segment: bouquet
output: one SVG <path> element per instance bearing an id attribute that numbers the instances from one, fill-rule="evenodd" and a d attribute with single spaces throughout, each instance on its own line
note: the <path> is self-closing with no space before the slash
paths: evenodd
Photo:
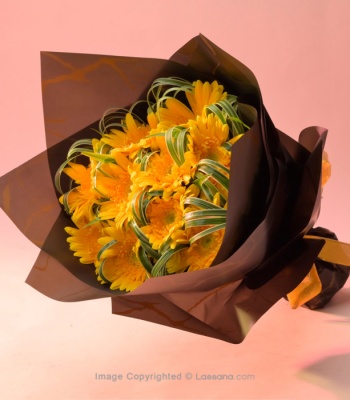
<path id="1" fill-rule="evenodd" d="M 326 130 L 317 126 L 304 129 L 298 143 L 275 128 L 263 104 L 257 81 L 251 71 L 200 34 L 194 38 L 167 60 L 144 59 L 59 53 L 42 53 L 43 99 L 48 150 L 0 179 L 1 206 L 19 227 L 42 250 L 26 282 L 46 295 L 61 301 L 77 301 L 111 296 L 113 313 L 145 320 L 234 343 L 241 342 L 255 322 L 282 297 L 286 297 L 294 308 L 304 304 L 312 308 L 323 307 L 344 284 L 348 276 L 350 261 L 349 245 L 337 241 L 333 233 L 323 228 L 314 228 L 319 213 L 322 188 L 330 174 L 330 165 L 324 151 Z"/>

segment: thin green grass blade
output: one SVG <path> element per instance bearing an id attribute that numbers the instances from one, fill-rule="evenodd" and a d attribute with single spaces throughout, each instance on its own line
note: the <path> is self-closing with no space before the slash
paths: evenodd
<path id="1" fill-rule="evenodd" d="M 141 171 L 146 171 L 149 160 L 155 153 L 159 153 L 159 151 L 156 151 L 149 153 L 145 155 L 141 158 L 141 165 L 140 167 Z"/>
<path id="2" fill-rule="evenodd" d="M 230 170 L 226 167 L 220 163 L 214 160 L 208 159 L 203 159 L 199 161 L 198 166 L 200 166 L 204 165 L 205 166 L 209 166 L 219 171 L 220 170 L 225 173 L 230 174 Z"/>
<path id="3" fill-rule="evenodd" d="M 198 170 L 209 176 L 221 185 L 222 185 L 227 191 L 229 187 L 229 178 L 220 172 L 213 168 L 209 166 L 202 166 L 198 168 Z"/>
<path id="4" fill-rule="evenodd" d="M 188 245 L 180 245 L 174 249 L 168 249 L 158 260 L 154 266 L 152 270 L 152 276 L 163 276 L 167 274 L 166 268 L 166 264 L 173 255 L 178 252 L 188 247 Z"/>
<path id="5" fill-rule="evenodd" d="M 149 259 L 145 250 L 143 247 L 139 247 L 138 250 L 138 257 L 143 266 L 149 275 L 149 276 L 151 275 L 153 266 Z"/>
<path id="6" fill-rule="evenodd" d="M 185 229 L 191 228 L 194 227 L 200 227 L 205 226 L 222 224 L 226 223 L 226 217 L 214 217 L 212 218 L 207 218 L 191 220 L 187 222 L 185 222 Z"/>
<path id="7" fill-rule="evenodd" d="M 104 281 L 109 284 L 113 283 L 112 282 L 108 280 L 105 276 L 103 272 L 103 268 L 105 263 L 105 258 L 101 263 L 99 267 L 98 274 L 100 278 Z"/>
<path id="8" fill-rule="evenodd" d="M 206 107 L 207 113 L 208 115 L 208 110 L 216 115 L 220 120 L 223 125 L 227 124 L 226 123 L 226 118 L 225 116 L 220 109 L 216 104 L 211 104 Z"/>
<path id="9" fill-rule="evenodd" d="M 117 164 L 116 160 L 109 155 L 96 153 L 92 152 L 83 151 L 81 154 L 86 156 L 94 160 L 102 162 L 107 163 Z"/>
<path id="10" fill-rule="evenodd" d="M 130 225 L 139 240 L 141 245 L 150 256 L 157 260 L 158 259 L 160 258 L 160 254 L 155 250 L 152 248 L 147 237 L 146 236 L 134 221 L 131 221 Z"/>
<path id="11" fill-rule="evenodd" d="M 219 230 L 224 229 L 225 229 L 226 225 L 226 223 L 221 224 L 215 225 L 193 236 L 189 241 L 191 245 L 196 241 L 202 238 Z"/>
<path id="12" fill-rule="evenodd" d="M 227 213 L 227 209 L 208 209 L 204 210 L 198 210 L 189 212 L 184 215 L 184 220 L 187 221 L 198 219 L 200 219 L 204 217 L 206 218 L 219 217 L 226 217 Z"/>
<path id="13" fill-rule="evenodd" d="M 179 129 L 176 127 L 171 127 L 165 134 L 165 139 L 166 145 L 170 155 L 174 161 L 178 166 L 181 166 L 182 164 L 181 160 L 178 155 L 176 151 L 175 146 L 173 140 L 173 136 L 178 134 Z"/>
<path id="14" fill-rule="evenodd" d="M 97 255 L 97 260 L 100 261 L 104 252 L 110 248 L 115 244 L 117 243 L 117 240 L 114 239 L 112 240 L 103 246 L 99 251 Z"/>
<path id="15" fill-rule="evenodd" d="M 196 206 L 203 209 L 222 209 L 221 207 L 203 199 L 198 198 L 194 197 L 189 197 L 185 199 L 184 204 L 187 205 L 191 205 Z"/>

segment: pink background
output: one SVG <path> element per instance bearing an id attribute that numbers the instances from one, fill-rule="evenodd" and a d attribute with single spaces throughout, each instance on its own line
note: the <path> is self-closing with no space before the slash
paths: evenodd
<path id="1" fill-rule="evenodd" d="M 350 86 L 349 72 L 350 56 L 350 4 L 348 0 L 223 0 L 216 2 L 205 0 L 152 1 L 86 0 L 51 2 L 2 0 L 0 4 L 1 96 L 0 116 L 1 120 L 0 175 L 4 174 L 45 149 L 44 129 L 41 99 L 39 52 L 43 50 L 161 58 L 168 58 L 193 36 L 201 33 L 248 66 L 255 74 L 260 84 L 265 104 L 276 126 L 294 138 L 308 125 L 320 125 L 329 129 L 327 148 L 332 164 L 332 178 L 325 188 L 319 224 L 336 232 L 340 240 L 350 242 L 349 215 L 350 134 L 348 125 Z M 26 285 L 24 281 L 39 251 L 23 236 L 0 209 L 1 254 L 0 333 L 1 358 L 0 391 L 6 399 L 297 399 L 305 398 L 334 399 L 350 398 L 348 371 L 350 367 L 350 283 L 323 311 L 313 312 L 306 309 L 291 310 L 287 302 L 281 301 L 259 321 L 242 344 L 234 345 L 144 322 L 111 315 L 109 299 L 70 304 L 50 300 Z M 201 374 L 255 374 L 255 380 L 235 381 L 205 381 L 184 379 L 185 372 Z M 157 373 L 182 373 L 182 381 L 138 382 L 125 379 L 128 372 L 148 374 Z M 121 382 L 97 381 L 94 374 L 122 374 L 124 378 Z"/>

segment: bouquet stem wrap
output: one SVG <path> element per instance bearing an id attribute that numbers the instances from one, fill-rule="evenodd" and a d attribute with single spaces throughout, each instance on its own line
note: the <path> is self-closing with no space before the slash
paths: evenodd
<path id="1" fill-rule="evenodd" d="M 113 313 L 153 322 L 234 343 L 240 343 L 256 321 L 280 299 L 296 288 L 311 269 L 325 243 L 323 239 L 305 236 L 313 227 L 320 212 L 322 155 L 327 131 L 319 127 L 311 127 L 303 130 L 298 143 L 275 128 L 263 104 L 257 80 L 249 69 L 204 37 L 199 36 L 192 39 L 172 56 L 170 60 L 42 52 L 42 82 L 47 150 L 3 177 L 0 182 L 1 206 L 19 228 L 41 250 L 26 282 L 50 298 L 63 301 L 78 301 L 111 296 Z M 67 215 L 61 210 L 53 184 L 54 176 L 69 148 L 76 140 L 95 137 L 94 131 L 103 112 L 111 106 L 124 107 L 144 97 L 151 83 L 156 77 L 176 76 L 192 81 L 198 79 L 221 82 L 227 91 L 238 95 L 240 113 L 252 128 L 232 147 L 227 224 L 222 245 L 212 266 L 204 270 L 152 278 L 130 293 L 111 290 L 97 281 L 93 267 L 81 265 L 68 248 L 64 228 L 69 222 Z M 346 278 L 341 280 L 337 290 L 343 285 L 347 277 L 345 272 Z"/>

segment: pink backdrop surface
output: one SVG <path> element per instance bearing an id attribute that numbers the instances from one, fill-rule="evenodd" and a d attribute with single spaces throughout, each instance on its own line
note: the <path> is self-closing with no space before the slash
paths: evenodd
<path id="1" fill-rule="evenodd" d="M 161 58 L 168 58 L 189 39 L 201 33 L 250 68 L 259 81 L 265 105 L 276 126 L 294 138 L 307 126 L 318 125 L 330 129 L 326 148 L 332 164 L 332 177 L 324 191 L 321 215 L 318 224 L 336 232 L 340 240 L 350 243 L 349 214 L 350 135 L 348 126 L 350 86 L 349 72 L 350 56 L 350 4 L 348 0 L 250 0 L 246 1 L 226 0 L 215 2 L 204 0 L 153 1 L 81 0 L 53 2 L 1 0 L 0 5 L 0 39 L 1 62 L 0 118 L 1 122 L 0 175 L 4 174 L 45 149 L 45 143 L 40 81 L 40 50 Z M 21 234 L 0 209 L 1 298 L 0 331 L 1 360 L 0 392 L 3 399 L 304 399 L 350 399 L 348 372 L 350 365 L 350 284 L 345 287 L 324 310 L 315 312 L 302 308 L 292 311 L 286 301 L 281 301 L 259 321 L 242 344 L 234 345 L 145 322 L 112 315 L 109 299 L 70 304 L 55 302 L 32 289 L 24 283 L 39 250 Z M 180 380 L 140 381 L 131 378 L 131 374 L 181 374 Z M 237 380 L 206 381 L 195 378 L 203 374 L 233 374 Z M 96 379 L 96 374 L 120 374 L 123 379 L 114 382 Z M 186 379 L 186 373 L 192 374 L 192 379 Z"/>

